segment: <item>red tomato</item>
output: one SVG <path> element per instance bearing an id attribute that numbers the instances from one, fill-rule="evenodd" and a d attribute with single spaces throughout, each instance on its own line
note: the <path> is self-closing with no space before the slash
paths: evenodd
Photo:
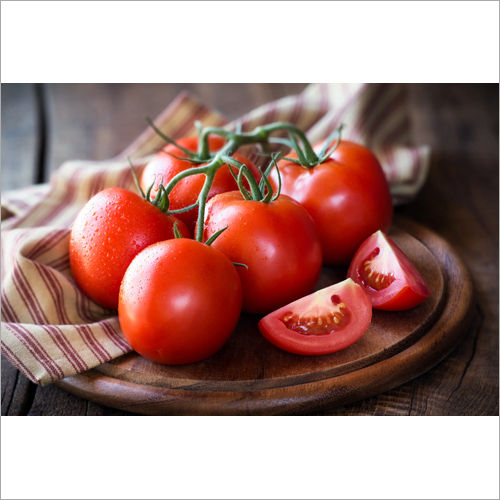
<path id="1" fill-rule="evenodd" d="M 71 270 L 78 285 L 86 295 L 105 307 L 114 308 L 118 307 L 118 297 L 120 284 L 125 271 L 132 260 L 142 249 L 153 243 L 174 237 L 173 228 L 176 219 L 165 214 L 137 194 L 121 188 L 109 188 L 98 193 L 88 201 L 78 214 L 73 224 L 69 246 Z M 188 237 L 190 233 L 185 224 L 178 220 L 178 228 L 183 235 Z"/>
<path id="2" fill-rule="evenodd" d="M 176 175 L 183 171 L 200 165 L 177 159 L 173 155 L 183 158 L 186 154 L 173 145 L 166 145 L 147 165 L 142 173 L 140 183 L 142 189 L 146 191 L 151 184 L 155 183 L 151 193 L 153 199 L 161 182 L 165 185 Z M 171 210 L 184 208 L 195 203 L 204 183 L 205 175 L 199 174 L 182 179 L 173 189 L 169 197 Z M 237 184 L 231 174 L 227 165 L 223 165 L 216 173 L 208 197 L 210 198 L 220 193 L 237 189 Z M 178 214 L 179 218 L 184 221 L 189 228 L 193 229 L 196 222 L 198 212 L 196 208 L 187 212 Z M 247 166 L 258 180 L 260 177 L 260 171 L 248 158 L 236 153 L 231 156 Z M 197 151 L 198 143 L 198 137 L 189 137 L 176 141 L 179 145 L 193 152 Z M 218 136 L 209 136 L 209 151 L 218 151 L 224 144 L 224 139 Z"/>
<path id="3" fill-rule="evenodd" d="M 393 209 L 388 185 L 381 167 L 375 156 L 365 146 L 342 140 L 334 152 L 324 163 L 309 169 L 286 160 L 280 160 L 278 164 L 282 179 L 281 192 L 290 196 L 303 205 L 312 216 L 316 224 L 321 241 L 325 263 L 333 265 L 347 264 L 358 247 L 368 236 L 378 229 L 387 230 L 391 222 Z M 274 189 L 278 185 L 277 173 L 274 168 L 270 176 Z M 320 144 L 315 149 L 319 151 Z M 297 156 L 291 153 L 290 157 Z"/>
<path id="4" fill-rule="evenodd" d="M 363 287 L 368 295 L 374 308 L 385 310 L 405 310 L 417 306 L 430 295 L 429 289 L 421 275 L 401 250 L 382 231 L 377 231 L 366 240 L 357 251 L 348 270 L 348 276 Z"/>
<path id="5" fill-rule="evenodd" d="M 212 355 L 226 342 L 236 325 L 241 311 L 242 297 L 241 283 L 233 264 L 219 251 L 195 240 L 185 239 L 174 239 L 151 245 L 136 256 L 128 268 L 122 282 L 118 309 L 120 325 L 128 342 L 141 355 L 155 362 L 174 364 L 181 364 L 195 362 Z"/>
<path id="6" fill-rule="evenodd" d="M 259 201 L 245 200 L 239 191 L 234 191 L 215 196 L 207 203 L 204 228 L 204 240 L 223 228 L 228 227 L 215 241 L 212 245 L 226 254 L 231 261 L 246 264 L 249 268 L 237 267 L 242 281 L 244 297 L 243 310 L 253 313 L 266 313 L 312 291 L 319 275 L 322 261 L 321 248 L 312 219 L 304 208 L 287 196 L 280 196 L 277 200 L 267 204 Z"/>
<path id="7" fill-rule="evenodd" d="M 342 282 L 320 290 L 283 307 L 262 318 L 258 324 L 259 329 L 265 338 L 277 347 L 296 354 L 309 355 L 315 355 L 328 354 L 343 349 L 357 341 L 369 327 L 372 315 L 372 308 L 369 300 L 362 288 L 351 280 L 349 279 Z"/>

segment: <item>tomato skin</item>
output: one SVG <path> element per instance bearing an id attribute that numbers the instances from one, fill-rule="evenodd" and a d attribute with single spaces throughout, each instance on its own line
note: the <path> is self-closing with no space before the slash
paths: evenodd
<path id="1" fill-rule="evenodd" d="M 173 155 L 183 158 L 186 154 L 173 145 L 167 145 L 148 163 L 142 173 L 140 181 L 141 188 L 146 192 L 150 185 L 155 182 L 150 195 L 154 198 L 161 181 L 165 185 L 176 175 L 181 172 L 200 165 L 177 159 Z M 169 197 L 171 210 L 183 208 L 195 203 L 203 186 L 205 177 L 202 173 L 182 179 L 173 189 Z M 227 165 L 223 165 L 215 174 L 213 183 L 208 195 L 209 199 L 217 194 L 237 189 L 237 184 L 231 174 Z M 192 231 L 197 219 L 197 209 L 193 209 L 177 215 Z M 179 145 L 194 152 L 198 149 L 198 137 L 188 137 L 176 141 Z M 235 152 L 233 157 L 242 163 L 246 164 L 254 176 L 259 179 L 260 173 L 257 167 L 247 158 Z M 209 148 L 210 152 L 220 150 L 225 142 L 223 138 L 216 136 L 209 136 Z"/>
<path id="2" fill-rule="evenodd" d="M 321 241 L 325 263 L 332 265 L 347 264 L 358 247 L 368 236 L 378 229 L 387 230 L 391 223 L 393 211 L 391 198 L 387 182 L 379 162 L 370 150 L 358 144 L 347 141 L 341 141 L 331 157 L 323 163 L 310 169 L 286 160 L 279 161 L 278 165 L 282 179 L 281 192 L 292 197 L 306 208 L 315 221 Z M 277 173 L 274 168 L 269 178 L 275 189 L 278 183 Z M 321 144 L 314 149 L 319 150 Z M 297 156 L 291 153 L 290 157 Z"/>
<path id="3" fill-rule="evenodd" d="M 395 243 L 381 231 L 377 231 L 362 244 L 354 256 L 348 271 L 348 276 L 364 288 L 371 301 L 374 308 L 382 310 L 393 311 L 407 310 L 417 306 L 430 296 L 430 290 L 417 269 Z M 368 270 L 382 277 L 390 275 L 393 281 L 385 287 L 378 290 L 372 287 L 368 281 L 367 272 L 363 272 L 365 264 Z M 382 264 L 377 264 L 377 256 Z M 375 253 L 378 253 L 375 257 L 370 257 Z"/>
<path id="4" fill-rule="evenodd" d="M 275 201 L 268 204 L 258 201 L 244 200 L 239 190 L 215 196 L 207 203 L 203 237 L 205 241 L 218 230 L 228 227 L 215 241 L 212 245 L 226 254 L 231 261 L 246 264 L 248 269 L 238 267 L 238 272 L 242 281 L 244 297 L 243 308 L 248 313 L 266 313 L 312 291 L 318 278 L 322 262 L 321 248 L 312 219 L 304 208 L 287 196 L 281 196 Z"/>
<path id="5" fill-rule="evenodd" d="M 266 339 L 277 347 L 294 354 L 309 355 L 320 355 L 329 354 L 345 348 L 357 341 L 366 331 L 370 325 L 372 314 L 372 309 L 370 301 L 362 288 L 351 280 L 349 279 L 313 293 L 279 309 L 262 318 L 258 324 L 259 330 Z M 310 311 L 325 313 L 329 310 L 334 310 L 335 307 L 330 300 L 332 296 L 338 296 L 350 312 L 352 320 L 345 327 L 335 332 L 323 335 L 307 335 L 294 331 L 286 326 L 282 319 L 289 313 L 306 314 Z"/>
<path id="6" fill-rule="evenodd" d="M 76 282 L 85 294 L 101 305 L 110 308 L 116 308 L 118 304 L 119 287 L 126 269 L 134 257 L 144 248 L 153 243 L 174 237 L 173 228 L 176 218 L 166 215 L 135 193 L 121 188 L 108 188 L 98 193 L 87 202 L 77 215 L 72 227 L 69 246 L 70 266 Z M 185 224 L 178 220 L 178 228 L 184 236 L 189 237 L 190 233 Z"/>
<path id="7" fill-rule="evenodd" d="M 128 268 L 122 282 L 118 309 L 120 325 L 127 340 L 136 352 L 153 361 L 168 364 L 182 364 L 194 362 L 204 359 L 216 352 L 227 340 L 236 326 L 241 311 L 242 297 L 241 283 L 233 264 L 219 251 L 195 240 L 175 239 L 157 243 L 148 247 L 136 256 Z"/>

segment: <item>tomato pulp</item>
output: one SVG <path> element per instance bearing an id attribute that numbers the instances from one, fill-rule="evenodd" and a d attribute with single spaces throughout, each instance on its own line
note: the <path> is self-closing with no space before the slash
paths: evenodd
<path id="1" fill-rule="evenodd" d="M 121 284 L 118 310 L 120 325 L 127 340 L 135 351 L 152 361 L 170 364 L 182 364 L 198 361 L 215 353 L 227 340 L 236 326 L 241 310 L 242 292 L 240 279 L 231 261 L 219 251 L 195 240 L 185 239 L 174 239 L 151 245 L 136 256 L 128 268 Z"/>
<path id="2" fill-rule="evenodd" d="M 96 302 L 106 307 L 117 308 L 120 284 L 126 269 L 134 257 L 143 249 L 153 243 L 174 237 L 173 226 L 177 220 L 180 233 L 189 238 L 190 233 L 185 224 L 173 217 L 165 214 L 137 194 L 121 188 L 109 188 L 98 193 L 88 201 L 78 214 L 72 226 L 69 246 L 70 264 L 74 278 L 83 292 Z"/>
<path id="3" fill-rule="evenodd" d="M 361 287 L 348 279 L 342 282 L 320 290 L 278 309 L 260 320 L 258 327 L 265 338 L 277 347 L 292 353 L 306 355 L 319 355 L 331 353 L 345 348 L 357 341 L 366 331 L 371 321 L 372 309 L 370 301 Z"/>
<path id="4" fill-rule="evenodd" d="M 266 313 L 312 291 L 319 275 L 322 262 L 321 248 L 313 221 L 305 209 L 292 199 L 284 195 L 269 203 L 244 199 L 239 190 L 215 196 L 207 203 L 204 228 L 204 240 L 223 228 L 228 227 L 211 245 L 227 255 L 231 261 L 244 264 L 249 268 L 237 267 L 242 282 L 244 297 L 243 308 L 246 312 L 257 313 Z"/>
<path id="5" fill-rule="evenodd" d="M 278 162 L 282 183 L 281 192 L 292 197 L 306 208 L 315 221 L 322 246 L 324 262 L 332 265 L 347 264 L 360 244 L 377 229 L 388 230 L 392 219 L 392 202 L 387 182 L 379 162 L 371 151 L 361 145 L 346 141 L 341 141 L 332 156 L 318 166 L 307 168 L 284 159 Z M 270 175 L 271 184 L 276 189 L 278 182 L 277 172 L 274 168 Z M 319 151 L 321 144 L 314 148 Z M 289 157 L 297 157 L 292 152 Z"/>
<path id="6" fill-rule="evenodd" d="M 362 244 L 356 253 L 348 270 L 348 276 L 363 287 L 368 295 L 374 308 L 385 310 L 405 310 L 415 307 L 425 300 L 430 294 L 430 290 L 421 275 L 412 263 L 393 241 L 388 238 L 382 231 L 377 231 Z"/>
<path id="7" fill-rule="evenodd" d="M 178 158 L 183 158 L 187 155 L 174 145 L 170 144 L 162 149 L 146 166 L 142 173 L 140 183 L 141 187 L 145 192 L 153 184 L 151 195 L 154 200 L 160 184 L 166 185 L 174 176 L 183 171 L 200 165 Z M 182 179 L 173 189 L 169 196 L 171 211 L 187 207 L 195 203 L 204 183 L 205 175 L 197 174 Z M 230 172 L 228 165 L 224 165 L 216 171 L 208 199 L 220 193 L 237 189 L 237 184 Z M 198 209 L 194 208 L 177 216 L 191 229 L 193 229 L 197 218 Z M 260 171 L 248 158 L 236 153 L 231 156 L 238 161 L 245 164 L 256 178 L 260 179 Z M 188 137 L 176 141 L 179 145 L 194 152 L 198 149 L 198 137 Z M 224 139 L 218 136 L 209 136 L 209 148 L 211 152 L 221 149 L 225 143 Z"/>

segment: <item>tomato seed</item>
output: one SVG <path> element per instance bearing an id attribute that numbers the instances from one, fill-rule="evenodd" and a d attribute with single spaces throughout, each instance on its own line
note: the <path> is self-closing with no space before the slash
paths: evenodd
<path id="1" fill-rule="evenodd" d="M 378 291 L 388 287 L 395 279 L 394 274 L 388 274 L 377 272 L 374 268 L 373 270 L 374 265 L 373 261 L 380 252 L 380 250 L 377 246 L 364 261 L 359 272 L 362 284 Z"/>
<path id="2" fill-rule="evenodd" d="M 350 322 L 350 314 L 344 302 L 338 303 L 339 311 L 329 313 L 321 316 L 300 316 L 295 313 L 288 313 L 283 316 L 282 320 L 286 327 L 301 334 L 308 335 L 325 335 L 333 333 L 342 329 Z M 339 296 L 336 296 L 340 302 Z"/>

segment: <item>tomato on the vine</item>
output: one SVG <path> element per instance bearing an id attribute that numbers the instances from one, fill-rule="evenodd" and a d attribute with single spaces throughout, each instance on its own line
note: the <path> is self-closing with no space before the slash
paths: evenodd
<path id="1" fill-rule="evenodd" d="M 69 246 L 70 266 L 74 277 L 81 290 L 96 302 L 106 307 L 113 308 L 118 307 L 118 297 L 120 284 L 125 271 L 132 260 L 141 250 L 153 243 L 174 237 L 173 226 L 177 220 L 179 232 L 189 238 L 190 233 L 185 224 L 173 217 L 165 215 L 156 207 L 133 192 L 120 188 L 108 188 L 98 193 L 87 202 L 77 215 L 72 227 Z"/>
<path id="2" fill-rule="evenodd" d="M 181 172 L 200 165 L 179 158 L 185 158 L 186 154 L 174 145 L 170 144 L 162 149 L 146 166 L 142 173 L 140 181 L 141 188 L 145 191 L 153 184 L 151 195 L 154 199 L 161 182 L 165 186 L 176 175 Z M 182 179 L 173 189 L 169 196 L 170 203 L 169 210 L 175 210 L 185 208 L 195 203 L 204 183 L 205 175 L 197 174 Z M 221 193 L 237 189 L 237 185 L 227 165 L 223 165 L 216 173 L 208 197 L 209 198 Z M 253 162 L 238 152 L 231 156 L 241 163 L 245 164 L 256 178 L 260 177 L 260 172 Z M 177 215 L 192 230 L 196 222 L 197 209 L 195 208 Z M 187 137 L 177 141 L 178 145 L 196 153 L 198 145 L 198 137 Z M 220 136 L 209 136 L 209 148 L 211 152 L 221 149 L 226 141 Z"/>
<path id="3" fill-rule="evenodd" d="M 371 322 L 372 308 L 369 300 L 361 286 L 348 279 L 342 282 L 320 290 L 278 309 L 260 320 L 258 327 L 265 338 L 277 347 L 292 353 L 306 355 L 317 355 L 328 354 L 345 348 L 357 341 L 367 330 Z"/>
<path id="4" fill-rule="evenodd" d="M 391 224 L 393 210 L 388 184 L 378 160 L 370 150 L 358 144 L 347 141 L 341 141 L 328 159 L 319 165 L 308 168 L 284 159 L 278 162 L 282 180 L 281 192 L 292 197 L 306 208 L 315 221 L 321 241 L 325 263 L 334 265 L 347 264 L 359 245 L 371 234 L 378 229 L 387 230 Z M 274 189 L 278 184 L 277 171 L 273 170 L 270 176 Z M 297 158 L 296 153 L 290 153 L 289 158 Z M 314 148 L 320 150 L 321 144 Z"/>
<path id="5" fill-rule="evenodd" d="M 194 240 L 180 238 L 157 243 L 148 247 L 136 256 L 128 268 L 121 284 L 118 310 L 120 325 L 127 340 L 135 351 L 152 361 L 169 364 L 183 364 L 199 361 L 215 353 L 228 339 L 235 327 L 240 315 L 242 300 L 241 283 L 233 264 L 223 253 L 216 249 Z"/>
<path id="6" fill-rule="evenodd" d="M 374 308 L 385 310 L 405 310 L 415 307 L 429 297 L 430 291 L 422 276 L 404 253 L 398 248 L 396 244 L 381 231 L 377 231 L 362 244 L 354 256 L 348 271 L 348 276 L 358 283 L 364 288 L 370 299 Z"/>
<path id="7" fill-rule="evenodd" d="M 274 201 L 268 203 L 244 199 L 238 190 L 217 195 L 208 201 L 206 208 L 203 239 L 206 240 L 216 232 L 228 227 L 211 245 L 223 252 L 234 262 L 245 264 L 249 268 L 237 267 L 242 281 L 244 297 L 243 308 L 246 312 L 257 313 L 265 313 L 311 292 L 318 278 L 322 262 L 321 248 L 312 219 L 302 206 L 287 196 L 282 195 Z"/>

